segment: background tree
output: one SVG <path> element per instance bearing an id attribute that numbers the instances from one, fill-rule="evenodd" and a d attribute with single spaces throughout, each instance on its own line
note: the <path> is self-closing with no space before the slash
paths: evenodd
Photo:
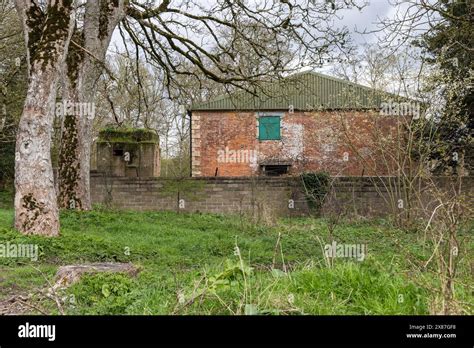
<path id="1" fill-rule="evenodd" d="M 14 172 L 15 142 L 16 132 L 23 105 L 26 92 L 27 77 L 25 60 L 26 54 L 21 31 L 21 26 L 14 5 L 11 1 L 1 0 L 0 3 L 0 188 L 9 188 L 13 184 Z"/>
<path id="2" fill-rule="evenodd" d="M 331 72 L 334 76 L 356 83 L 362 84 L 375 89 L 424 101 L 429 97 L 422 87 L 426 76 L 428 75 L 427 66 L 422 64 L 420 60 L 421 49 L 410 46 L 404 46 L 402 52 L 396 52 L 378 43 L 361 45 L 354 54 L 346 58 L 339 59 L 332 65 Z"/>
<path id="3" fill-rule="evenodd" d="M 431 160 L 431 170 L 436 174 L 449 173 L 463 174 L 464 170 L 472 173 L 474 169 L 474 48 L 474 25 L 473 10 L 468 1 L 464 2 L 443 1 L 439 6 L 439 14 L 442 19 L 428 32 L 414 43 L 424 49 L 426 63 L 436 66 L 437 70 L 431 79 L 431 87 L 445 102 L 436 118 L 438 122 L 428 129 L 423 129 L 420 134 L 427 139 L 434 133 L 435 135 L 427 145 L 432 149 L 429 159 Z"/>
<path id="4" fill-rule="evenodd" d="M 428 1 L 397 1 L 393 4 L 397 10 L 394 17 L 380 21 L 378 32 L 385 48 L 395 52 L 411 45 L 422 49 L 418 59 L 432 71 L 424 79 L 423 92 L 430 96 L 428 103 L 431 107 L 428 111 L 428 117 L 433 121 L 420 125 L 418 137 L 424 141 L 425 147 L 422 152 L 430 152 L 426 163 L 431 171 L 436 174 L 457 173 L 465 176 L 473 165 L 473 124 L 472 109 L 474 68 L 472 55 L 473 49 L 473 33 L 474 25 L 472 7 L 469 1 L 450 1 L 446 0 Z"/>

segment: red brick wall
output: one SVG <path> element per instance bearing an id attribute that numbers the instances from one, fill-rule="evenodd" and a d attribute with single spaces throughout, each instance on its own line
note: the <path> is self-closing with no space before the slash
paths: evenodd
<path id="1" fill-rule="evenodd" d="M 305 171 L 326 171 L 333 175 L 349 176 L 372 175 L 384 175 L 393 173 L 396 167 L 391 158 L 396 151 L 395 146 L 399 126 L 397 116 L 381 116 L 378 112 L 364 111 L 340 112 L 336 111 L 306 112 L 283 112 L 273 113 L 281 115 L 281 140 L 258 141 L 258 117 L 256 112 L 247 112 L 195 111 L 192 115 L 192 160 L 193 176 L 214 176 L 217 168 L 217 176 L 250 176 L 259 174 L 259 164 L 278 161 L 292 163 L 290 174 L 295 174 Z M 226 158 L 222 157 L 226 147 L 229 151 Z M 252 150 L 256 160 L 252 162 Z M 231 154 L 235 154 L 235 162 Z"/>

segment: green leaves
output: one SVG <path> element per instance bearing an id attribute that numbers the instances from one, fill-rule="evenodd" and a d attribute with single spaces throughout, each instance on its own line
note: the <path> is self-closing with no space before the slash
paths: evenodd
<path id="1" fill-rule="evenodd" d="M 125 314 L 127 307 L 134 301 L 130 293 L 136 288 L 136 282 L 124 275 L 112 273 L 101 273 L 92 275 L 86 275 L 76 284 L 67 290 L 77 300 L 78 308 L 71 308 L 73 314 Z M 80 311 L 77 313 L 73 312 L 76 310 Z"/>
<path id="2" fill-rule="evenodd" d="M 104 284 L 102 287 L 102 293 L 106 298 L 110 296 L 110 291 L 109 286 L 108 284 Z"/>
<path id="3" fill-rule="evenodd" d="M 209 280 L 208 291 L 214 293 L 221 291 L 227 290 L 238 285 L 240 281 L 242 281 L 244 276 L 247 277 L 252 276 L 253 268 L 248 266 L 243 263 L 232 261 L 227 259 L 225 263 L 225 268 L 222 272 L 215 275 L 209 277 L 208 280 Z"/>

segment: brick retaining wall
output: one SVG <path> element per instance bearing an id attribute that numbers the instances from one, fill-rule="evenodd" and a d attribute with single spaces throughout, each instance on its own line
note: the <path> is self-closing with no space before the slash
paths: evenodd
<path id="1" fill-rule="evenodd" d="M 178 182 L 172 179 L 154 178 L 106 177 L 103 173 L 91 172 L 91 191 L 93 203 L 105 204 L 115 208 L 135 210 L 148 210 L 223 213 L 269 213 L 281 216 L 296 216 L 307 215 L 309 210 L 306 198 L 301 185 L 301 179 L 297 178 L 244 177 L 238 178 L 213 177 L 209 178 L 191 178 Z M 360 215 L 384 215 L 392 210 L 394 200 L 390 198 L 395 194 L 397 199 L 404 196 L 396 187 L 395 178 L 351 177 L 338 177 L 333 179 L 332 190 L 323 207 L 323 211 L 334 211 Z M 462 183 L 472 198 L 474 177 L 464 177 Z M 450 178 L 437 178 L 440 187 L 450 188 Z M 429 199 L 425 197 L 425 202 L 429 203 Z"/>

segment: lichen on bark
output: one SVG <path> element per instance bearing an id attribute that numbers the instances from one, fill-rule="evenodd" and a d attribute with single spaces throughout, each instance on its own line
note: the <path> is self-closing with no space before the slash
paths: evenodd
<path id="1" fill-rule="evenodd" d="M 26 24 L 28 28 L 27 34 L 27 38 L 29 54 L 29 65 L 31 66 L 34 60 L 37 49 L 42 36 L 42 29 L 44 25 L 45 15 L 37 4 L 33 2 L 31 6 L 27 9 L 26 14 Z"/>
<path id="2" fill-rule="evenodd" d="M 66 41 L 69 33 L 69 26 L 71 13 L 73 10 L 73 0 L 64 0 L 62 1 L 57 1 L 49 4 L 42 28 L 40 41 L 39 39 L 34 50 L 34 55 L 30 57 L 31 62 L 41 62 L 40 68 L 44 71 L 49 63 L 57 61 L 59 54 L 62 54 L 56 48 L 58 43 Z M 30 17 L 34 20 L 33 24 L 38 24 L 39 17 L 37 19 L 33 19 L 37 17 Z M 36 13 L 30 13 L 31 16 L 37 15 L 37 10 L 32 10 Z M 36 67 L 32 64 L 32 69 Z"/>
<path id="3" fill-rule="evenodd" d="M 82 202 L 79 197 L 75 194 L 80 177 L 80 161 L 76 161 L 77 157 L 76 153 L 78 146 L 78 130 L 77 119 L 75 115 L 66 115 L 64 119 L 63 130 L 63 136 L 59 161 L 60 188 L 59 191 L 59 206 L 71 209 L 82 209 Z"/>
<path id="4" fill-rule="evenodd" d="M 24 230 L 28 230 L 35 224 L 36 220 L 42 211 L 40 206 L 36 199 L 34 198 L 33 193 L 29 193 L 22 198 L 22 207 L 27 211 L 23 212 L 22 211 L 22 216 L 27 215 L 27 219 L 26 217 L 23 222 L 23 226 Z"/>
<path id="5" fill-rule="evenodd" d="M 75 41 L 70 45 L 66 59 L 66 71 L 67 77 L 72 89 L 75 89 L 76 87 L 79 75 L 79 68 L 85 57 L 84 51 L 81 47 L 85 46 L 84 45 L 84 36 L 83 32 L 75 29 L 71 40 Z M 77 45 L 81 46 L 80 48 Z"/>
<path id="6" fill-rule="evenodd" d="M 99 39 L 103 39 L 109 35 L 109 18 L 113 13 L 115 9 L 119 6 L 119 0 L 100 0 L 99 27 Z"/>

